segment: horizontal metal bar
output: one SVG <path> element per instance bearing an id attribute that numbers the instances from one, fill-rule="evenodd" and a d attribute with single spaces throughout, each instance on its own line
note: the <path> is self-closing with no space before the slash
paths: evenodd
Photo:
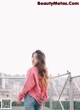
<path id="1" fill-rule="evenodd" d="M 25 79 L 27 77 L 0 77 L 0 79 Z M 71 72 L 60 75 L 55 76 L 50 78 L 51 79 L 63 76 L 71 74 L 69 73 Z M 80 77 L 80 75 L 72 77 L 73 78 L 75 78 Z"/>
<path id="2" fill-rule="evenodd" d="M 75 78 L 80 77 L 80 75 L 72 77 L 72 79 Z"/>
<path id="3" fill-rule="evenodd" d="M 52 77 L 51 78 L 51 79 L 63 76 L 71 74 L 69 73 L 71 72 L 60 75 Z"/>
<path id="4" fill-rule="evenodd" d="M 25 79 L 27 77 L 0 77 L 0 79 Z M 49 78 L 51 79 L 56 78 L 62 76 L 71 74 L 69 73 L 71 72 L 67 72 L 67 73 L 60 75 Z"/>
<path id="5" fill-rule="evenodd" d="M 0 79 L 25 79 L 27 77 L 0 77 Z"/>

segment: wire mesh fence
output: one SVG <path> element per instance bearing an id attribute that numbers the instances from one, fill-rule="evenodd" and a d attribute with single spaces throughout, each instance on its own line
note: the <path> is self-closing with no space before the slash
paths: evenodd
<path id="1" fill-rule="evenodd" d="M 59 75 L 55 77 L 52 77 L 51 80 L 49 88 L 49 96 L 50 110 L 80 110 L 80 76 L 72 77 L 70 72 L 67 71 L 67 73 L 62 75 Z"/>

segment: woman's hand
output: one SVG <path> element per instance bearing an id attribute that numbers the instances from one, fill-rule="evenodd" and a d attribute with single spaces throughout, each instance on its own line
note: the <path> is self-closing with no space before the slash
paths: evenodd
<path id="1" fill-rule="evenodd" d="M 21 101 L 19 100 L 17 100 L 16 103 L 20 105 Z"/>

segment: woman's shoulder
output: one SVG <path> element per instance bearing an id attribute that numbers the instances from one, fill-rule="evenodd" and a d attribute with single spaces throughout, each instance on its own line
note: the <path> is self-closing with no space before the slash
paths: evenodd
<path id="1" fill-rule="evenodd" d="M 32 73 L 38 72 L 38 68 L 34 66 L 32 67 L 31 67 L 27 70 Z"/>
<path id="2" fill-rule="evenodd" d="M 39 69 L 35 66 L 34 66 L 29 69 L 33 71 L 35 70 L 37 70 Z"/>

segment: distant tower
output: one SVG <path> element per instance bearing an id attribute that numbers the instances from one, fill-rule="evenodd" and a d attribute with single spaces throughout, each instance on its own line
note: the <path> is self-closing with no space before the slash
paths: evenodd
<path id="1" fill-rule="evenodd" d="M 2 77 L 4 77 L 4 74 L 2 73 L 0 73 L 0 87 L 3 88 L 5 88 L 5 79 L 1 78 Z"/>

